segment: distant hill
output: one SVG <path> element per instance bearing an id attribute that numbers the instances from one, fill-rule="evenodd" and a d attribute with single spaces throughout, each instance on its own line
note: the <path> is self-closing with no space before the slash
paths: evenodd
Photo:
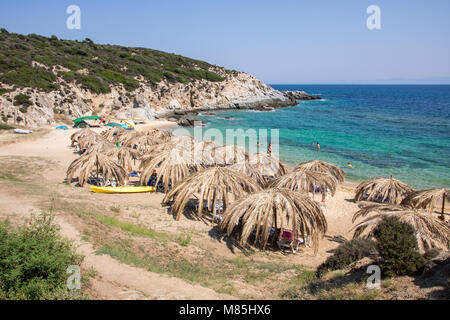
<path id="1" fill-rule="evenodd" d="M 42 64 L 49 68 L 59 65 L 69 69 L 58 73 L 69 82 L 74 80 L 85 88 L 96 93 L 108 93 L 112 89 L 108 86 L 120 83 L 130 92 L 140 86 L 135 77 L 141 76 L 150 84 L 155 84 L 165 79 L 173 83 L 189 83 L 193 80 L 199 80 L 203 79 L 214 82 L 222 82 L 225 78 L 210 70 L 221 70 L 229 73 L 233 72 L 212 65 L 205 62 L 150 49 L 96 44 L 88 38 L 81 42 L 69 40 L 61 40 L 54 36 L 50 38 L 34 34 L 25 35 L 10 33 L 2 28 L 0 35 L 0 81 L 4 83 L 24 87 L 38 88 L 48 92 L 59 88 L 55 75 L 49 70 L 33 68 L 31 63 L 34 61 Z M 84 69 L 86 72 L 76 72 Z"/>
<path id="2" fill-rule="evenodd" d="M 89 39 L 82 41 L 59 40 L 55 35 L 49 38 L 34 34 L 26 35 L 9 33 L 4 29 L 0 29 L 0 119 L 4 124 L 31 127 L 53 124 L 57 122 L 71 123 L 74 118 L 87 115 L 100 115 L 109 120 L 138 117 L 144 120 L 149 120 L 161 117 L 169 117 L 179 111 L 188 111 L 206 109 L 279 107 L 296 104 L 294 97 L 278 91 L 248 74 L 212 65 L 206 62 L 150 49 L 96 44 Z"/>

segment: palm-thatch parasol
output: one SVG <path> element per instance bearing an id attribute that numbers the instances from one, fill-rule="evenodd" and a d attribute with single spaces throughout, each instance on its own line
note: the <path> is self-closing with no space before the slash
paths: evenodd
<path id="1" fill-rule="evenodd" d="M 444 216 L 445 200 L 450 201 L 450 189 L 440 188 L 436 188 L 434 189 L 419 190 L 411 193 L 402 201 L 401 205 L 411 206 L 415 208 L 421 208 L 425 209 L 428 207 L 430 214 L 435 206 L 441 205 L 441 219 L 445 220 Z"/>
<path id="2" fill-rule="evenodd" d="M 412 187 L 398 180 L 392 178 L 392 176 L 389 178 L 383 177 L 379 177 L 360 183 L 357 187 L 355 191 L 355 196 L 354 200 L 359 201 L 365 198 L 365 195 L 368 195 L 365 200 L 369 201 L 380 202 L 385 202 L 395 204 L 400 204 L 405 197 L 410 193 L 414 191 Z"/>
<path id="3" fill-rule="evenodd" d="M 180 216 L 189 200 L 195 197 L 199 200 L 198 210 L 198 214 L 201 218 L 203 211 L 203 205 L 206 200 L 207 206 L 210 211 L 216 212 L 216 206 L 221 200 L 224 211 L 233 200 L 249 193 L 261 190 L 261 187 L 252 179 L 246 175 L 229 169 L 225 167 L 211 167 L 193 174 L 173 187 L 166 195 L 163 201 L 166 204 L 173 200 L 174 201 L 171 208 L 176 215 L 176 219 L 179 220 Z"/>
<path id="4" fill-rule="evenodd" d="M 250 164 L 254 165 L 261 175 L 271 177 L 278 177 L 287 173 L 288 171 L 287 166 L 284 164 L 274 155 L 266 153 L 257 153 L 250 155 L 250 161 L 249 159 Z"/>
<path id="5" fill-rule="evenodd" d="M 77 146 L 80 152 L 83 153 L 94 145 L 101 142 L 105 143 L 109 143 L 109 141 L 108 141 L 101 136 L 97 134 L 95 135 L 88 135 L 80 137 L 77 141 Z"/>
<path id="6" fill-rule="evenodd" d="M 248 151 L 244 147 L 236 145 L 223 145 L 218 147 L 214 149 L 214 156 L 215 162 L 219 165 L 231 165 L 248 161 L 249 157 Z"/>
<path id="7" fill-rule="evenodd" d="M 298 192 L 303 193 L 307 193 L 312 192 L 314 198 L 316 187 L 317 185 L 320 189 L 320 192 L 324 199 L 327 192 L 330 192 L 333 197 L 336 191 L 337 183 L 337 179 L 333 176 L 329 174 L 321 173 L 312 171 L 310 170 L 304 169 L 300 171 L 295 171 L 286 174 L 271 181 L 269 184 L 270 187 L 285 188 Z"/>
<path id="8" fill-rule="evenodd" d="M 253 165 L 246 161 L 244 162 L 240 162 L 230 166 L 227 167 L 230 169 L 239 172 L 243 173 L 252 178 L 262 187 L 264 187 L 266 183 L 266 181 L 264 178 L 257 169 Z"/>
<path id="9" fill-rule="evenodd" d="M 121 165 L 126 171 L 131 171 L 137 160 L 141 158 L 141 154 L 138 150 L 127 147 L 116 147 L 118 148 L 113 148 L 105 152 L 106 155 L 116 160 L 120 166 Z"/>
<path id="10" fill-rule="evenodd" d="M 88 128 L 84 128 L 86 129 L 82 129 L 76 132 L 71 135 L 71 146 L 74 147 L 76 143 L 78 143 L 79 140 L 86 137 L 90 137 L 99 136 L 96 132 L 93 131 Z"/>
<path id="11" fill-rule="evenodd" d="M 160 181 L 162 181 L 166 192 L 169 188 L 169 184 L 174 185 L 181 181 L 190 174 L 199 170 L 203 167 L 201 163 L 196 161 L 196 160 L 189 151 L 176 148 L 165 150 L 142 158 L 141 168 L 142 170 L 140 180 L 141 185 L 146 185 L 153 173 L 156 173 L 156 185 Z"/>
<path id="12" fill-rule="evenodd" d="M 324 161 L 318 160 L 312 160 L 310 161 L 304 162 L 298 165 L 294 168 L 294 171 L 300 171 L 305 169 L 317 172 L 330 174 L 333 175 L 341 184 L 344 180 L 344 171 L 340 168 L 333 164 Z"/>
<path id="13" fill-rule="evenodd" d="M 160 142 L 161 143 L 167 141 L 171 139 L 173 135 L 171 131 L 166 130 L 162 130 L 155 128 L 148 128 L 141 131 L 140 132 L 146 135 L 152 136 L 155 140 L 159 140 Z"/>
<path id="14" fill-rule="evenodd" d="M 179 136 L 174 136 L 170 139 L 168 141 L 164 141 L 160 143 L 149 146 L 146 152 L 147 155 L 151 155 L 153 153 L 158 153 L 164 151 L 171 150 L 175 148 L 185 150 L 191 150 L 193 145 L 195 142 L 195 138 L 189 135 L 181 135 Z"/>
<path id="15" fill-rule="evenodd" d="M 255 242 L 260 241 L 260 246 L 264 249 L 267 243 L 269 236 L 271 227 L 276 229 L 280 228 L 292 230 L 295 239 L 301 236 L 305 239 L 305 237 L 310 235 L 315 252 L 317 252 L 319 235 L 324 234 L 327 230 L 327 221 L 318 203 L 306 196 L 284 188 L 273 188 L 264 190 L 259 192 L 242 198 L 233 203 L 225 212 L 225 217 L 221 224 L 221 229 L 226 230 L 228 235 L 232 233 L 235 227 L 240 223 L 242 227 L 240 238 L 240 243 L 245 244 L 253 230 L 256 229 Z"/>
<path id="16" fill-rule="evenodd" d="M 161 141 L 153 136 L 140 133 L 133 136 L 127 140 L 123 143 L 123 146 L 131 148 L 138 150 L 143 153 L 147 152 L 150 148 L 152 146 L 160 143 Z"/>
<path id="17" fill-rule="evenodd" d="M 67 171 L 67 182 L 70 183 L 74 177 L 78 177 L 78 181 L 81 186 L 83 186 L 90 176 L 95 175 L 98 179 L 100 175 L 103 179 L 103 185 L 108 180 L 115 179 L 118 185 L 125 185 L 127 180 L 126 172 L 121 166 L 104 154 L 95 152 L 86 155 L 82 155 L 71 163 Z"/>
<path id="18" fill-rule="evenodd" d="M 394 216 L 398 217 L 400 221 L 411 224 L 415 229 L 420 251 L 423 252 L 429 248 L 444 246 L 447 250 L 450 244 L 450 229 L 448 225 L 424 211 L 399 205 L 387 204 L 371 204 L 362 208 L 353 215 L 353 223 L 359 218 L 363 218 L 372 213 L 369 217 L 364 220 L 353 227 L 355 231 L 354 238 L 363 236 L 368 237 L 372 236 L 376 227 L 385 216 Z"/>
<path id="19" fill-rule="evenodd" d="M 114 144 L 105 139 L 96 139 L 96 140 L 86 143 L 82 144 L 84 148 L 84 150 L 83 154 L 88 154 L 96 152 L 106 152 L 112 149 L 116 148 Z"/>
<path id="20" fill-rule="evenodd" d="M 122 132 L 128 131 L 123 128 L 124 127 L 112 127 L 103 134 L 103 137 L 107 140 L 113 143 L 114 143 L 118 142 L 118 138 Z"/>

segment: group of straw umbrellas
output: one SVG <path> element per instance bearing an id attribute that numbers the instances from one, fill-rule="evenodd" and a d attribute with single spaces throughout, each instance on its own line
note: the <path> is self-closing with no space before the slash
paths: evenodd
<path id="1" fill-rule="evenodd" d="M 219 212 L 222 216 L 219 228 L 228 235 L 237 234 L 241 245 L 247 245 L 253 238 L 253 244 L 265 249 L 272 230 L 290 230 L 295 239 L 311 237 L 313 249 L 317 252 L 319 240 L 327 231 L 327 221 L 320 203 L 314 199 L 315 193 L 320 193 L 323 201 L 327 195 L 334 195 L 338 185 L 344 181 L 343 169 L 324 161 L 314 160 L 302 163 L 290 170 L 274 155 L 266 153 L 249 154 L 245 148 L 234 145 L 221 146 L 212 141 L 197 141 L 191 136 L 174 136 L 168 131 L 153 129 L 141 131 L 129 131 L 117 127 L 99 135 L 89 129 L 80 130 L 71 136 L 72 145 L 82 154 L 67 169 L 67 182 L 75 180 L 81 185 L 87 182 L 89 177 L 101 177 L 103 182 L 113 179 L 117 185 L 125 185 L 128 181 L 127 173 L 137 169 L 140 173 L 140 184 L 146 186 L 151 176 L 156 178 L 155 185 L 160 184 L 165 193 L 163 204 L 170 207 L 170 211 L 178 221 L 185 211 L 189 210 L 199 217 L 211 219 Z M 423 208 L 431 209 L 438 196 L 449 197 L 448 189 L 441 193 L 428 190 L 415 192 L 406 184 L 391 178 L 377 178 L 360 184 L 356 191 L 355 200 L 363 203 L 362 209 L 355 213 L 354 220 L 366 218 L 355 226 L 355 236 L 371 236 L 371 232 L 383 216 L 395 214 L 415 226 L 421 247 L 427 248 L 442 244 L 448 247 L 450 243 L 450 234 L 448 226 Z"/>

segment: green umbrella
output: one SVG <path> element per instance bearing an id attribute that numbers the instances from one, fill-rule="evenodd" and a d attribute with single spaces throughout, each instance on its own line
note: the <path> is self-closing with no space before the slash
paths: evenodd
<path id="1" fill-rule="evenodd" d="M 122 127 L 122 125 L 118 123 L 114 122 L 110 122 L 112 123 L 105 124 L 105 126 L 114 127 Z"/>
<path id="2" fill-rule="evenodd" d="M 85 120 L 99 120 L 102 118 L 99 116 L 84 116 L 86 117 L 81 117 L 74 120 L 72 121 L 75 123 L 79 123 L 84 121 Z"/>

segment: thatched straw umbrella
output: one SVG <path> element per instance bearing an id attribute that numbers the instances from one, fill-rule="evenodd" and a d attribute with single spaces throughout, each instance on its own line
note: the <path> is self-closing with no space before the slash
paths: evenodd
<path id="1" fill-rule="evenodd" d="M 78 181 L 81 186 L 83 186 L 90 176 L 103 177 L 103 184 L 108 180 L 115 179 L 118 185 L 125 185 L 127 180 L 126 172 L 121 166 L 107 156 L 101 153 L 90 153 L 92 154 L 83 155 L 71 163 L 67 171 L 67 182 L 70 184 L 73 178 L 78 177 Z"/>
<path id="2" fill-rule="evenodd" d="M 176 219 L 179 220 L 180 216 L 189 200 L 195 197 L 199 200 L 198 211 L 198 216 L 202 217 L 204 200 L 207 204 L 208 210 L 216 212 L 216 204 L 221 201 L 224 210 L 233 200 L 250 193 L 261 190 L 261 187 L 252 179 L 246 175 L 229 169 L 225 167 L 211 167 L 193 174 L 173 187 L 165 196 L 163 203 L 167 204 L 172 201 L 174 201 L 171 208 L 176 215 Z"/>
<path id="3" fill-rule="evenodd" d="M 179 136 L 174 136 L 170 139 L 167 141 L 162 142 L 148 147 L 146 154 L 151 155 L 151 153 L 158 153 L 164 151 L 171 150 L 175 148 L 185 150 L 191 150 L 193 145 L 195 142 L 195 138 L 189 135 L 181 135 Z"/>
<path id="4" fill-rule="evenodd" d="M 225 217 L 221 224 L 221 229 L 226 231 L 229 236 L 239 223 L 242 227 L 240 238 L 240 243 L 245 244 L 253 230 L 256 230 L 255 242 L 260 241 L 260 246 L 264 249 L 267 243 L 269 236 L 271 227 L 276 229 L 280 228 L 292 230 L 295 239 L 302 237 L 311 236 L 314 250 L 317 253 L 319 234 L 323 235 L 327 230 L 327 221 L 318 203 L 306 196 L 284 188 L 274 188 L 265 190 L 244 197 L 231 204 L 225 212 Z"/>
<path id="5" fill-rule="evenodd" d="M 113 143 L 114 143 L 118 142 L 118 138 L 122 132 L 128 131 L 123 128 L 124 127 L 113 127 L 106 131 L 103 135 L 104 138 L 109 141 Z"/>
<path id="6" fill-rule="evenodd" d="M 153 154 L 147 157 L 142 157 L 141 170 L 142 170 L 140 180 L 141 185 L 146 185 L 153 173 L 156 173 L 156 186 L 161 180 L 166 191 L 169 189 L 169 184 L 175 185 L 192 173 L 197 171 L 203 168 L 202 163 L 196 161 L 188 151 L 176 148 L 168 150 L 164 150 L 158 153 Z"/>
<path id="7" fill-rule="evenodd" d="M 441 219 L 445 220 L 444 216 L 445 200 L 450 201 L 450 189 L 440 188 L 436 188 L 434 189 L 421 190 L 410 193 L 406 198 L 404 198 L 401 204 L 403 205 L 410 206 L 416 208 L 421 208 L 425 209 L 428 207 L 430 214 L 432 211 L 434 206 L 441 205 Z"/>
<path id="8" fill-rule="evenodd" d="M 83 153 L 94 145 L 100 143 L 111 143 L 105 139 L 101 136 L 96 134 L 97 135 L 89 135 L 78 138 L 77 142 L 77 146 L 80 152 Z"/>
<path id="9" fill-rule="evenodd" d="M 392 178 L 392 175 L 390 178 L 380 177 L 374 178 L 370 180 L 360 183 L 357 187 L 355 191 L 355 196 L 354 200 L 357 201 L 364 199 L 364 195 L 369 195 L 365 200 L 369 201 L 380 202 L 385 202 L 395 204 L 400 204 L 405 197 L 410 193 L 414 191 L 412 187 L 398 180 Z"/>
<path id="10" fill-rule="evenodd" d="M 227 167 L 230 169 L 239 172 L 243 173 L 252 178 L 262 187 L 264 187 L 266 183 L 266 181 L 264 178 L 257 169 L 253 165 L 246 161 L 244 162 L 240 162 L 230 166 Z"/>
<path id="11" fill-rule="evenodd" d="M 448 225 L 424 211 L 404 206 L 389 204 L 372 204 L 362 208 L 353 215 L 353 222 L 370 214 L 370 216 L 353 227 L 355 231 L 354 238 L 363 236 L 368 237 L 372 236 L 375 229 L 384 217 L 390 216 L 394 216 L 398 217 L 400 221 L 411 224 L 415 229 L 420 251 L 423 252 L 429 248 L 438 247 L 442 246 L 448 250 L 450 243 L 450 229 Z"/>
<path id="12" fill-rule="evenodd" d="M 131 171 L 133 167 L 133 165 L 136 165 L 136 161 L 141 158 L 141 154 L 138 150 L 127 147 L 117 147 L 109 150 L 105 152 L 106 155 L 116 160 L 120 166 L 121 165 L 126 171 Z"/>
<path id="13" fill-rule="evenodd" d="M 298 165 L 294 168 L 294 171 L 300 171 L 305 169 L 317 172 L 330 174 L 333 175 L 341 184 L 344 180 L 344 171 L 340 168 L 333 164 L 324 161 L 318 160 L 312 160 L 310 161 L 304 162 Z"/>
<path id="14" fill-rule="evenodd" d="M 97 133 L 93 131 L 88 128 L 84 128 L 86 129 L 82 129 L 76 132 L 71 135 L 71 146 L 74 147 L 78 142 L 81 139 L 88 137 L 91 139 L 94 137 L 100 137 Z"/>
<path id="15" fill-rule="evenodd" d="M 94 141 L 94 143 L 89 142 L 88 144 L 82 144 L 85 149 L 83 153 L 84 154 L 88 154 L 96 152 L 106 152 L 112 149 L 114 149 L 117 147 L 112 143 L 110 142 L 105 139 L 98 139 Z M 87 148 L 86 147 L 86 145 L 90 145 Z"/>
<path id="16" fill-rule="evenodd" d="M 275 155 L 264 153 L 257 153 L 250 155 L 250 161 L 249 159 L 250 164 L 254 165 L 261 175 L 271 177 L 278 177 L 287 173 L 288 169 L 286 165 L 281 162 Z"/>
<path id="17" fill-rule="evenodd" d="M 214 158 L 216 163 L 220 165 L 231 165 L 248 161 L 249 157 L 248 151 L 244 147 L 236 145 L 223 145 L 218 147 L 214 149 Z"/>
<path id="18" fill-rule="evenodd" d="M 315 190 L 316 186 L 320 186 L 320 192 L 324 200 L 327 192 L 330 192 L 333 197 L 338 183 L 336 178 L 330 174 L 320 173 L 304 169 L 301 171 L 295 171 L 288 173 L 269 182 L 269 187 L 286 188 L 298 192 L 302 193 L 306 193 L 312 192 L 314 198 Z"/>
<path id="19" fill-rule="evenodd" d="M 171 139 L 173 135 L 171 131 L 166 130 L 162 130 L 155 128 L 148 128 L 141 131 L 140 132 L 146 135 L 152 136 L 155 140 L 159 140 L 161 142 L 167 141 Z"/>
<path id="20" fill-rule="evenodd" d="M 124 142 L 122 145 L 126 147 L 132 148 L 138 150 L 143 153 L 147 152 L 151 146 L 155 145 L 160 143 L 161 142 L 157 139 L 149 135 L 143 134 L 138 134 L 133 136 Z"/>

